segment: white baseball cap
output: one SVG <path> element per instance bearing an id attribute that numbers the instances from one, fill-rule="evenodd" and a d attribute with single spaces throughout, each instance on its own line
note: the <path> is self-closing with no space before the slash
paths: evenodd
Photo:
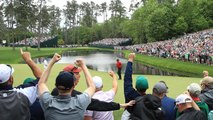
<path id="1" fill-rule="evenodd" d="M 0 84 L 7 82 L 12 74 L 13 74 L 14 70 L 10 65 L 2 64 L 0 64 Z"/>
<path id="2" fill-rule="evenodd" d="M 103 84 L 102 79 L 102 78 L 98 76 L 95 76 L 92 78 L 96 88 L 101 88 Z"/>
<path id="3" fill-rule="evenodd" d="M 183 94 L 179 95 L 176 99 L 176 104 L 180 104 L 193 102 L 192 101 L 191 97 L 189 97 L 189 96 L 185 94 Z"/>
<path id="4" fill-rule="evenodd" d="M 199 95 L 201 92 L 201 88 L 199 84 L 195 83 L 191 83 L 187 88 L 188 91 L 193 94 Z"/>

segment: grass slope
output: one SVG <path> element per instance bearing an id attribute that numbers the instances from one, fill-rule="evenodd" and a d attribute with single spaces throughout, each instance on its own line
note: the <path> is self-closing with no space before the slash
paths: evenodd
<path id="1" fill-rule="evenodd" d="M 144 55 L 138 54 L 136 56 L 136 60 L 143 63 L 144 64 L 153 66 L 157 67 L 161 69 L 165 69 L 171 71 L 183 74 L 187 76 L 193 76 L 198 77 L 202 76 L 203 69 L 209 71 L 210 75 L 213 76 L 213 71 L 212 66 L 208 66 L 203 64 L 196 64 L 189 62 L 185 62 L 173 59 L 168 59 L 156 57 Z M 126 51 L 124 52 L 126 57 L 130 52 L 131 51 Z"/>

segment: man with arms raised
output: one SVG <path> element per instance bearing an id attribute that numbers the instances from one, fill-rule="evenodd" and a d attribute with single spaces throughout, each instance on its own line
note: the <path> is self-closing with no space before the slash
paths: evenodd
<path id="1" fill-rule="evenodd" d="M 28 84 L 22 84 L 15 88 L 13 88 L 13 84 L 14 80 L 13 75 L 14 70 L 12 67 L 12 66 L 4 64 L 0 64 L 0 103 L 1 105 L 0 110 L 1 120 L 29 120 L 30 118 L 30 108 L 29 110 L 30 105 L 32 105 L 36 99 L 37 93 L 37 88 L 36 83 L 37 85 L 38 80 L 35 80 L 35 81 Z M 20 52 L 24 60 L 28 65 L 31 69 L 35 77 L 40 77 L 41 71 L 39 67 L 32 61 L 31 56 L 29 52 L 23 52 L 21 48 L 20 51 Z"/>
<path id="2" fill-rule="evenodd" d="M 119 110 L 120 108 L 124 108 L 128 106 L 131 106 L 133 102 L 134 101 L 125 104 L 121 104 L 113 102 L 109 102 L 101 101 L 97 99 L 92 98 L 91 101 L 92 102 L 88 105 L 87 110 L 100 111 L 106 111 Z M 81 76 L 80 77 L 81 68 L 77 67 L 72 64 L 71 64 L 64 67 L 63 71 L 67 71 L 68 72 L 73 73 L 76 79 L 75 85 L 77 85 L 79 81 Z M 77 95 L 82 94 L 82 92 L 80 92 L 75 89 L 74 89 L 71 94 L 72 97 L 75 97 Z M 56 88 L 54 88 L 51 93 L 54 96 L 58 96 L 59 92 L 58 94 L 58 89 Z M 100 107 L 101 106 L 103 107 Z"/>
<path id="3" fill-rule="evenodd" d="M 102 88 L 103 88 L 103 85 L 102 78 L 98 76 L 94 76 L 93 78 L 93 82 L 94 82 L 96 88 L 95 93 L 93 97 L 93 98 L 103 101 L 108 102 L 112 102 L 114 99 L 114 97 L 117 92 L 118 87 L 117 78 L 113 71 L 110 71 L 109 74 L 113 79 L 112 82 L 112 88 L 108 91 L 104 92 Z M 83 120 L 114 120 L 113 113 L 113 111 L 102 112 L 94 111 L 87 111 L 85 114 L 85 119 Z"/>
<path id="4" fill-rule="evenodd" d="M 84 113 L 87 107 L 91 101 L 91 97 L 94 93 L 95 91 L 95 87 L 90 74 L 86 66 L 82 60 L 77 60 L 76 63 L 83 71 L 86 78 L 87 85 L 88 87 L 84 92 L 84 93 L 75 97 L 71 97 L 71 93 L 75 86 L 75 78 L 73 74 L 68 72 L 64 72 L 64 71 L 60 72 L 56 79 L 56 83 L 55 84 L 59 91 L 59 96 L 53 97 L 50 93 L 46 84 L 49 75 L 52 67 L 55 63 L 61 59 L 61 56 L 57 54 L 56 53 L 50 62 L 46 70 L 44 71 L 38 84 L 38 89 L 40 102 L 43 110 L 44 110 L 45 118 L 47 120 L 66 120 L 70 119 L 77 120 L 82 120 L 84 115 Z"/>

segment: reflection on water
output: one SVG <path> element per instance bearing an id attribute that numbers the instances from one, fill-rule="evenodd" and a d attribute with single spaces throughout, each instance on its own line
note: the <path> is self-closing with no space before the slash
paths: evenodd
<path id="1" fill-rule="evenodd" d="M 80 58 L 84 59 L 86 64 L 88 67 L 88 68 L 99 71 L 111 71 L 111 70 L 116 72 L 117 71 L 116 66 L 116 59 L 120 59 L 120 60 L 122 64 L 122 73 L 126 72 L 125 71 L 126 65 L 128 61 L 124 57 L 124 55 L 120 52 L 114 52 L 92 51 L 67 51 L 62 54 L 62 59 L 57 63 L 69 63 L 73 64 L 76 60 L 76 59 Z M 176 74 L 161 70 L 153 67 L 147 66 L 137 62 L 134 62 L 133 67 L 133 73 L 138 74 L 158 75 L 171 75 L 176 76 Z M 43 64 L 44 60 L 50 61 L 51 57 L 41 57 L 33 60 L 35 61 L 35 62 Z"/>

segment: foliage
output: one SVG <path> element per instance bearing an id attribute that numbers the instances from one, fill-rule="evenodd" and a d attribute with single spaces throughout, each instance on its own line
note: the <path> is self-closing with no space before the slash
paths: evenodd
<path id="1" fill-rule="evenodd" d="M 165 40 L 182 35 L 185 33 L 189 33 L 213 27 L 213 0 L 177 0 L 179 1 L 171 0 L 140 0 L 132 1 L 129 9 L 132 13 L 130 19 L 127 15 L 127 9 L 120 0 L 111 0 L 109 5 L 105 2 L 98 4 L 91 2 L 84 2 L 80 4 L 76 0 L 68 1 L 63 10 L 52 5 L 51 7 L 47 5 L 48 0 L 4 0 L 0 6 L 0 40 L 6 39 L 9 42 L 13 42 L 21 40 L 27 37 L 39 37 L 43 35 L 55 36 L 56 35 L 64 39 L 65 44 L 87 44 L 90 42 L 100 40 L 104 38 L 112 38 L 125 37 L 132 38 L 134 43 L 138 44 L 143 43 Z M 97 19 L 101 14 L 103 18 L 103 23 L 97 23 Z M 61 22 L 63 19 L 64 23 Z"/>
<path id="2" fill-rule="evenodd" d="M 59 39 L 58 41 L 58 45 L 64 45 L 64 40 L 63 39 Z"/>
<path id="3" fill-rule="evenodd" d="M 142 43 L 145 41 L 141 41 L 145 39 L 144 31 L 142 22 L 138 20 L 128 20 L 122 23 L 122 32 L 127 36 L 128 36 L 133 39 L 134 43 L 137 44 Z"/>
<path id="4" fill-rule="evenodd" d="M 210 26 L 213 27 L 213 9 L 212 8 L 213 4 L 213 0 L 197 0 L 198 11 L 199 15 L 203 15 L 205 19 L 209 22 Z"/>
<path id="5" fill-rule="evenodd" d="M 177 35 L 182 35 L 187 32 L 188 26 L 188 25 L 185 21 L 184 17 L 180 16 L 181 17 L 178 17 L 175 23 L 173 28 Z"/>

